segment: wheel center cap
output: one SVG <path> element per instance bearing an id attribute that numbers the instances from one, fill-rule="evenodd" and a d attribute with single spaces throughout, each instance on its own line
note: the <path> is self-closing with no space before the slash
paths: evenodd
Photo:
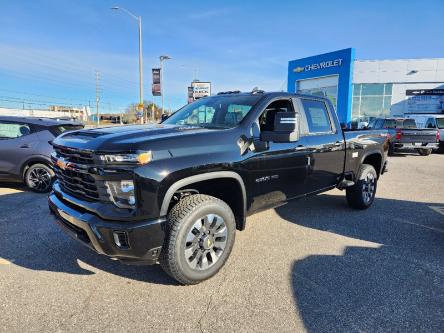
<path id="1" fill-rule="evenodd" d="M 203 237 L 201 241 L 201 246 L 206 250 L 210 249 L 213 245 L 214 241 L 212 236 L 207 235 Z"/>

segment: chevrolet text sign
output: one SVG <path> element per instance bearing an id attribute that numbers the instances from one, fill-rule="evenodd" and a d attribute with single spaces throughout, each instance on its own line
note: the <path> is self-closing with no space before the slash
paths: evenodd
<path id="1" fill-rule="evenodd" d="M 297 66 L 299 67 L 294 68 L 293 72 L 299 73 L 305 71 L 310 71 L 314 70 L 323 69 L 331 67 L 337 67 L 342 65 L 342 59 L 334 59 L 336 60 L 325 61 L 318 63 L 310 64 L 303 67 Z"/>
<path id="2" fill-rule="evenodd" d="M 350 124 L 352 117 L 352 86 L 354 55 L 354 49 L 349 48 L 340 50 L 288 61 L 287 91 L 291 93 L 297 92 L 303 80 L 307 80 L 336 75 L 337 85 L 337 105 L 336 109 L 341 122 Z"/>

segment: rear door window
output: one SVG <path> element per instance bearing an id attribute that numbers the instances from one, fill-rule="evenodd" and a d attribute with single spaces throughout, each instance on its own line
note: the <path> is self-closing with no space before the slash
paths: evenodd
<path id="1" fill-rule="evenodd" d="M 329 113 L 325 103 L 322 101 L 316 100 L 302 99 L 301 101 L 304 108 L 307 122 L 309 131 L 310 134 L 323 133 L 328 133 L 333 131 L 333 129 Z"/>
<path id="2" fill-rule="evenodd" d="M 0 122 L 0 139 L 13 139 L 17 138 L 31 134 L 31 129 L 29 125 L 28 124 L 20 123 L 16 123 Z"/>

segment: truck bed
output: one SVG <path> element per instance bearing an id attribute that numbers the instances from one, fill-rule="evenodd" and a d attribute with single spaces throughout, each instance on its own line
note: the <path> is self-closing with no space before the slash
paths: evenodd
<path id="1" fill-rule="evenodd" d="M 372 153 L 379 152 L 383 157 L 388 150 L 388 140 L 389 138 L 387 129 L 371 129 L 367 130 L 344 130 L 344 136 L 346 144 L 346 149 L 344 167 L 344 174 L 351 173 L 357 175 L 361 164 L 365 157 Z M 376 171 L 380 173 L 384 167 L 381 162 L 381 169 Z"/>
<path id="2" fill-rule="evenodd" d="M 412 129 L 405 128 L 401 129 L 397 129 L 393 135 L 392 139 L 394 143 L 405 144 L 411 144 L 411 143 L 420 145 L 430 143 L 435 143 L 437 142 L 436 138 L 437 132 L 435 129 L 422 129 L 418 128 Z M 400 138 L 398 139 L 399 134 L 397 135 L 396 133 L 400 133 Z"/>

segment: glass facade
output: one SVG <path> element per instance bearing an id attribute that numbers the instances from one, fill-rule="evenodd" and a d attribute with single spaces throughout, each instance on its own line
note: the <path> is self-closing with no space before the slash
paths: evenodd
<path id="1" fill-rule="evenodd" d="M 317 96 L 326 97 L 331 101 L 336 111 L 337 104 L 337 100 L 338 88 L 337 86 L 326 86 L 328 87 L 323 87 L 308 89 L 303 89 L 297 90 L 297 94 L 298 93 Z"/>
<path id="2" fill-rule="evenodd" d="M 352 120 L 352 127 L 355 128 L 361 127 L 362 123 L 366 122 L 368 123 L 371 119 L 379 117 L 387 117 L 390 115 L 390 111 L 392 95 L 392 84 L 390 83 L 377 84 L 369 83 L 363 83 L 361 84 L 353 84 Z"/>

